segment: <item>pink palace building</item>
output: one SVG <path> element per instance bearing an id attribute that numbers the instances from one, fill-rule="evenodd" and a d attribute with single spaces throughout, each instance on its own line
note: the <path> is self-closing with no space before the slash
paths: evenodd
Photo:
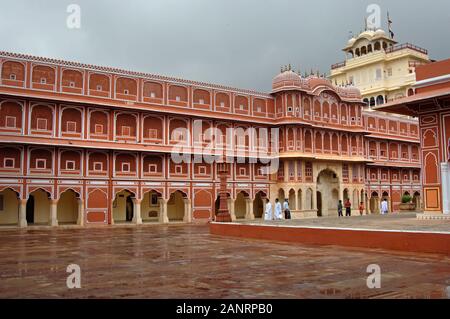
<path id="1" fill-rule="evenodd" d="M 227 181 L 228 205 L 233 220 L 262 218 L 265 199 L 289 199 L 293 218 L 337 215 L 337 200 L 350 198 L 356 213 L 359 202 L 364 202 L 366 214 L 379 214 L 380 199 L 388 198 L 391 211 L 397 211 L 403 194 L 413 195 L 417 211 L 421 209 L 421 166 L 418 122 L 410 118 L 363 110 L 364 103 L 358 90 L 353 87 L 337 87 L 325 78 L 314 76 L 304 77 L 286 68 L 272 80 L 272 92 L 259 92 L 144 73 L 5 52 L 0 52 L 0 225 L 27 227 L 34 225 L 108 225 L 118 223 L 136 223 L 206 222 L 213 219 L 217 210 L 219 183 L 216 163 L 203 160 L 178 162 L 172 157 L 178 147 L 182 145 L 185 157 L 191 158 L 223 148 L 241 158 L 231 156 Z M 267 171 L 268 161 L 279 164 L 276 171 Z"/>

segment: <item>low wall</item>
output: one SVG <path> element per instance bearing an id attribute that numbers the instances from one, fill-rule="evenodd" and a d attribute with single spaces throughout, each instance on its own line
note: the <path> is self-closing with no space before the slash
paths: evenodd
<path id="1" fill-rule="evenodd" d="M 211 234 L 217 235 L 277 241 L 324 245 L 334 245 L 351 247 L 374 248 L 412 252 L 430 253 L 434 253 L 450 255 L 450 234 L 446 233 L 430 232 L 399 231 L 355 229 L 329 228 L 301 227 L 241 224 L 233 223 L 210 223 L 209 227 Z"/>

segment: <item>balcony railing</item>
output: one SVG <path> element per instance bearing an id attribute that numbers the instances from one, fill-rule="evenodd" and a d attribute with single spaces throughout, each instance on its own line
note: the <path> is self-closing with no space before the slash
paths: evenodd
<path id="1" fill-rule="evenodd" d="M 414 50 L 420 53 L 427 55 L 428 53 L 429 52 L 425 49 L 419 47 L 410 43 L 406 43 L 404 44 L 396 45 L 388 48 L 384 51 L 386 51 L 386 53 L 390 53 L 398 51 L 404 49 L 409 49 Z"/>
<path id="2" fill-rule="evenodd" d="M 332 70 L 340 68 L 345 66 L 346 65 L 346 61 L 342 61 L 344 62 L 340 62 L 332 65 L 331 68 Z"/>
<path id="3" fill-rule="evenodd" d="M 410 43 L 404 43 L 406 44 L 401 44 L 390 47 L 384 49 L 385 53 L 391 53 L 405 49 L 410 49 L 423 54 L 425 55 L 429 54 L 427 50 L 417 46 Z M 332 65 L 331 68 L 333 70 L 346 66 L 346 61 L 344 61 Z M 358 58 L 371 54 L 373 54 L 381 51 L 379 50 L 375 50 L 358 56 L 354 56 L 354 58 Z"/>
<path id="4" fill-rule="evenodd" d="M 415 61 L 409 61 L 409 67 L 412 68 L 416 68 L 418 66 L 426 64 L 425 62 Z"/>

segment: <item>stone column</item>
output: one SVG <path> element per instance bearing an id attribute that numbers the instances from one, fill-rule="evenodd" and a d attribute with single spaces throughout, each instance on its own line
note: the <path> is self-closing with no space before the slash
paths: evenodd
<path id="1" fill-rule="evenodd" d="M 340 181 L 339 185 L 338 200 L 340 200 L 342 204 L 343 205 L 344 205 L 344 201 L 343 196 L 344 187 L 342 183 Z M 345 209 L 343 206 L 343 214 L 345 214 Z M 337 208 L 337 203 L 336 206 Z"/>
<path id="2" fill-rule="evenodd" d="M 58 226 L 57 213 L 57 206 L 58 200 L 52 200 L 54 199 L 50 200 L 50 226 Z"/>
<path id="3" fill-rule="evenodd" d="M 228 203 L 228 207 L 231 218 L 233 222 L 236 221 L 235 210 L 235 200 L 231 198 L 228 198 L 227 203 Z"/>
<path id="4" fill-rule="evenodd" d="M 141 204 L 142 200 L 134 198 L 132 199 L 133 205 L 133 217 L 132 222 L 137 225 L 142 224 L 141 209 Z"/>
<path id="5" fill-rule="evenodd" d="M 365 211 L 366 215 L 370 215 L 371 214 L 370 209 L 370 203 L 368 195 L 368 192 L 367 194 L 365 189 L 364 191 L 364 199 Z"/>
<path id="6" fill-rule="evenodd" d="M 291 203 L 289 200 L 289 205 L 291 212 L 292 215 L 292 211 L 297 211 L 299 210 L 298 205 L 298 189 L 296 190 L 294 189 L 295 192 L 294 197 L 294 203 Z M 289 199 L 289 196 L 288 197 Z"/>
<path id="7" fill-rule="evenodd" d="M 350 201 L 352 205 L 351 209 L 351 213 L 353 213 L 353 201 L 352 196 L 353 198 L 352 190 L 353 189 L 349 186 L 346 187 L 347 191 L 347 196 Z M 345 205 L 346 199 L 344 197 L 344 193 L 343 196 L 343 213 L 344 217 L 346 214 L 346 210 Z M 350 171 L 349 172 L 349 181 L 351 177 Z"/>
<path id="8" fill-rule="evenodd" d="M 251 198 L 247 198 L 249 199 L 246 199 L 246 214 L 245 219 L 249 220 L 253 220 L 255 219 L 253 209 L 253 200 Z"/>
<path id="9" fill-rule="evenodd" d="M 78 216 L 77 225 L 82 226 L 84 226 L 84 213 L 85 215 L 84 208 L 84 202 L 82 198 L 78 199 Z"/>
<path id="10" fill-rule="evenodd" d="M 298 161 L 294 161 L 294 175 L 296 182 L 298 179 Z M 297 145 L 295 144 L 294 146 L 296 150 L 297 146 Z"/>
<path id="11" fill-rule="evenodd" d="M 115 224 L 114 219 L 114 200 L 110 202 L 110 206 L 111 218 L 111 225 L 114 225 Z"/>
<path id="12" fill-rule="evenodd" d="M 26 212 L 27 199 L 20 199 L 19 202 L 19 227 L 22 228 L 27 227 Z"/>
<path id="13" fill-rule="evenodd" d="M 352 187 L 350 188 L 349 189 L 349 197 L 351 204 L 351 215 L 354 216 L 358 216 L 359 214 L 359 208 L 358 210 L 359 204 L 359 200 L 357 199 L 355 203 L 354 193 L 355 189 L 356 188 Z"/>
<path id="14" fill-rule="evenodd" d="M 290 161 L 286 160 L 283 162 L 284 176 L 284 182 L 289 182 L 289 162 Z M 287 143 L 286 146 L 287 148 Z"/>
<path id="15" fill-rule="evenodd" d="M 189 199 L 185 198 L 184 200 L 183 198 L 184 204 L 184 212 L 185 212 L 183 221 L 187 223 L 191 223 L 192 221 L 192 212 L 191 203 Z"/>
<path id="16" fill-rule="evenodd" d="M 318 209 L 317 206 L 317 185 L 313 185 L 315 186 L 311 188 L 313 193 L 312 196 L 312 208 L 314 212 L 315 210 L 316 214 Z"/>
<path id="17" fill-rule="evenodd" d="M 445 214 L 450 214 L 450 198 L 449 194 L 450 190 L 450 183 L 449 168 L 449 164 L 447 163 L 441 163 L 441 177 L 442 181 L 441 182 L 442 192 L 443 212 Z"/>
<path id="18" fill-rule="evenodd" d="M 159 201 L 160 207 L 159 218 L 159 222 L 162 223 L 169 223 L 169 221 L 167 213 L 167 200 L 160 198 Z"/>

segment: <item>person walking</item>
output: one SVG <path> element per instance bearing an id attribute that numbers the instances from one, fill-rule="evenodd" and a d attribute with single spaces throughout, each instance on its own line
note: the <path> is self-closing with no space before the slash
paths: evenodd
<path id="1" fill-rule="evenodd" d="M 282 220 L 282 209 L 281 202 L 280 204 L 278 197 L 275 201 L 275 219 L 278 220 Z"/>
<path id="2" fill-rule="evenodd" d="M 388 214 L 388 203 L 386 198 L 382 201 L 381 206 L 381 213 L 382 215 L 387 214 Z"/>
<path id="3" fill-rule="evenodd" d="M 269 221 L 273 220 L 272 211 L 272 204 L 271 204 L 269 199 L 267 197 L 266 201 L 265 212 L 265 221 Z"/>
<path id="4" fill-rule="evenodd" d="M 289 205 L 288 199 L 285 199 L 285 201 L 283 207 L 285 215 L 285 218 L 286 220 L 291 219 L 291 215 Z"/>
<path id="5" fill-rule="evenodd" d="M 359 209 L 360 215 L 362 216 L 364 212 L 364 203 L 362 202 L 360 202 Z"/>
<path id="6" fill-rule="evenodd" d="M 351 203 L 349 199 L 347 197 L 346 203 L 345 201 L 346 216 L 351 216 Z"/>
<path id="7" fill-rule="evenodd" d="M 337 210 L 338 208 L 338 215 L 339 217 L 343 217 L 343 207 L 342 200 L 339 200 Z"/>

